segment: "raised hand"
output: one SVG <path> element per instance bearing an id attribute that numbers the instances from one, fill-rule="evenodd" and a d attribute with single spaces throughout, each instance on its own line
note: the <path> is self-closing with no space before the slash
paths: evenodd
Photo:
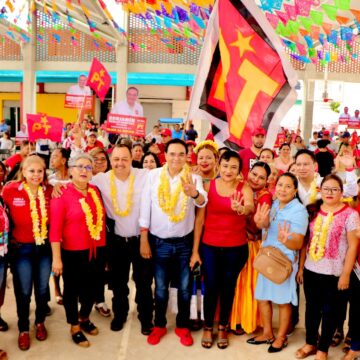
<path id="1" fill-rule="evenodd" d="M 278 225 L 278 241 L 279 241 L 284 244 L 287 242 L 291 234 L 290 229 L 290 223 L 287 224 L 285 220 L 283 227 L 282 227 L 280 223 Z"/>
<path id="2" fill-rule="evenodd" d="M 196 188 L 196 179 L 195 182 L 190 174 L 185 179 L 181 177 L 182 187 L 183 185 L 183 190 L 186 196 L 193 197 L 193 198 L 197 196 L 198 192 Z"/>
<path id="3" fill-rule="evenodd" d="M 243 205 L 243 197 L 241 193 L 242 192 L 234 191 L 232 195 L 230 196 L 231 204 L 231 208 L 232 210 L 237 212 L 240 216 L 241 215 L 244 213 L 245 208 Z"/>
<path id="4" fill-rule="evenodd" d="M 262 229 L 263 228 L 268 224 L 270 211 L 270 207 L 268 204 L 264 203 L 262 204 L 258 204 L 256 212 L 254 216 L 254 221 L 258 228 Z"/>

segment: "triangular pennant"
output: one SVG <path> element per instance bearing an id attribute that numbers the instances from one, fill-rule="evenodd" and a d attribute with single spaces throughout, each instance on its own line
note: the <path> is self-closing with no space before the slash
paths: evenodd
<path id="1" fill-rule="evenodd" d="M 311 27 L 311 31 L 310 34 L 313 39 L 317 39 L 319 36 L 320 32 L 320 28 L 321 27 L 317 26 L 312 25 Z"/>
<path id="2" fill-rule="evenodd" d="M 360 11 L 358 10 L 352 9 L 350 10 L 357 20 L 359 23 L 360 21 Z"/>
<path id="3" fill-rule="evenodd" d="M 337 22 L 341 25 L 346 25 L 349 21 L 350 19 L 346 17 L 338 16 L 336 16 L 336 18 Z"/>
<path id="4" fill-rule="evenodd" d="M 350 6 L 351 0 L 335 0 L 335 4 L 339 9 L 344 10 L 349 10 Z"/>
<path id="5" fill-rule="evenodd" d="M 313 21 L 316 25 L 322 25 L 323 21 L 323 13 L 319 11 L 311 10 L 310 12 L 310 16 Z"/>
<path id="6" fill-rule="evenodd" d="M 267 12 L 265 14 L 268 21 L 269 21 L 273 28 L 277 28 L 279 22 L 279 18 L 275 15 Z"/>
<path id="7" fill-rule="evenodd" d="M 301 29 L 300 27 L 299 31 L 302 36 L 305 36 L 309 34 L 309 32 L 304 29 Z"/>
<path id="8" fill-rule="evenodd" d="M 288 15 L 284 12 L 279 11 L 275 11 L 280 20 L 286 25 L 287 25 L 287 22 L 288 24 L 289 19 Z"/>
<path id="9" fill-rule="evenodd" d="M 332 29 L 332 25 L 328 23 L 324 23 L 323 22 L 322 27 L 324 30 L 324 32 L 328 35 L 330 34 Z"/>
<path id="10" fill-rule="evenodd" d="M 298 18 L 305 29 L 309 32 L 311 31 L 312 20 L 310 18 L 302 17 L 304 16 L 299 16 Z"/>
<path id="11" fill-rule="evenodd" d="M 309 0 L 295 0 L 296 13 L 302 16 L 308 16 L 310 11 L 311 5 L 311 1 Z"/>
<path id="12" fill-rule="evenodd" d="M 334 21 L 336 20 L 336 19 L 338 8 L 335 6 L 327 4 L 322 4 L 321 6 L 324 10 L 328 17 L 330 19 Z"/>
<path id="13" fill-rule="evenodd" d="M 299 23 L 294 21 L 290 20 L 287 25 L 287 27 L 292 34 L 297 35 L 299 31 L 300 25 Z"/>
<path id="14" fill-rule="evenodd" d="M 298 14 L 295 6 L 287 4 L 284 4 L 284 9 L 288 16 L 290 20 L 296 20 Z"/>

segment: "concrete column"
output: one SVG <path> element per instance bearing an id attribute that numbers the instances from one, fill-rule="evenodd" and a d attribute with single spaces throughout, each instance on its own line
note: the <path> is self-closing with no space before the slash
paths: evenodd
<path id="1" fill-rule="evenodd" d="M 125 94 L 128 86 L 127 83 L 127 65 L 128 51 L 126 43 L 121 45 L 118 45 L 116 51 L 116 72 L 117 76 L 116 93 L 116 97 L 115 101 L 123 100 L 125 98 Z"/>
<path id="2" fill-rule="evenodd" d="M 309 81 L 308 79 L 304 79 L 304 85 L 303 89 L 304 93 L 304 98 L 302 112 L 300 127 L 303 138 L 306 145 L 309 145 L 309 140 L 312 136 L 313 119 L 314 101 L 314 95 L 315 81 Z"/>
<path id="3" fill-rule="evenodd" d="M 36 81 L 36 41 L 37 37 L 36 32 L 36 17 L 33 13 L 30 15 L 32 18 L 32 35 L 29 42 L 22 45 L 23 67 L 23 81 L 21 95 L 21 111 L 22 117 L 21 122 L 26 124 L 26 113 L 36 113 L 36 88 L 37 90 Z"/>

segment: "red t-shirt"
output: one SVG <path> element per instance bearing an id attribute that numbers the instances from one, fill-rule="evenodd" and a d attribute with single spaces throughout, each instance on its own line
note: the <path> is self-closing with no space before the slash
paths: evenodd
<path id="1" fill-rule="evenodd" d="M 159 143 L 161 144 L 156 144 L 160 151 L 161 152 L 157 154 L 159 160 L 162 166 L 163 165 L 166 163 L 165 154 L 165 144 L 163 143 Z"/>
<path id="2" fill-rule="evenodd" d="M 94 145 L 94 146 L 87 145 L 85 149 L 85 152 L 89 152 L 95 148 L 99 148 L 104 149 L 104 147 L 103 143 L 98 140 L 97 139 Z"/>
<path id="3" fill-rule="evenodd" d="M 242 173 L 246 181 L 248 173 L 249 172 L 252 166 L 256 161 L 257 159 L 257 155 L 249 148 L 247 148 L 240 151 L 239 154 L 242 160 Z"/>
<path id="4" fill-rule="evenodd" d="M 23 159 L 19 152 L 13 155 L 12 156 L 5 160 L 5 165 L 10 168 L 11 171 L 15 166 L 16 164 L 21 163 L 21 162 Z"/>
<path id="5" fill-rule="evenodd" d="M 247 243 L 246 230 L 246 217 L 242 215 L 239 215 L 231 209 L 231 202 L 230 197 L 224 197 L 218 194 L 216 187 L 216 180 L 212 180 L 210 183 L 210 187 L 208 195 L 208 200 L 204 225 L 204 231 L 202 241 L 203 243 L 211 246 L 224 247 L 234 247 L 243 245 Z M 241 192 L 244 183 L 239 183 L 237 190 Z"/>
<path id="6" fill-rule="evenodd" d="M 90 184 L 89 187 L 95 189 L 103 208 L 103 227 L 100 240 L 95 240 L 91 238 L 86 222 L 86 218 L 79 201 L 79 200 L 85 197 L 71 184 L 68 184 L 66 189 L 62 189 L 63 193 L 61 197 L 51 199 L 50 208 L 50 215 L 52 220 L 50 224 L 50 242 L 61 242 L 61 247 L 66 250 L 87 250 L 94 251 L 98 247 L 105 246 L 105 211 L 100 193 L 96 187 Z M 97 222 L 96 213 L 96 206 L 89 192 L 85 198 L 90 208 L 93 215 L 93 223 Z"/>
<path id="7" fill-rule="evenodd" d="M 15 240 L 20 243 L 34 243 L 35 241 L 33 234 L 33 227 L 31 215 L 29 196 L 24 189 L 21 181 L 17 181 L 15 182 L 11 182 L 5 185 L 2 192 L 2 195 L 4 202 L 9 210 L 10 219 L 12 224 L 11 229 L 11 239 Z M 49 224 L 49 207 L 52 190 L 52 186 L 47 185 L 44 189 L 48 219 L 47 224 Z M 39 198 L 36 199 L 37 210 L 40 218 L 40 213 Z M 40 223 L 41 225 L 41 218 Z"/>

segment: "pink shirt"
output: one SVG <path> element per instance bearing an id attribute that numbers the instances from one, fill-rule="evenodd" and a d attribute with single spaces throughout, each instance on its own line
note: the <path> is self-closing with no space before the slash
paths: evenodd
<path id="1" fill-rule="evenodd" d="M 307 249 L 307 255 L 305 263 L 305 268 L 316 273 L 328 275 L 340 276 L 343 270 L 346 254 L 348 247 L 347 232 L 350 232 L 360 227 L 360 220 L 359 215 L 356 210 L 353 209 L 348 206 L 346 206 L 334 213 L 334 217 L 329 227 L 325 248 L 325 253 L 323 258 L 317 261 L 312 260 L 309 255 L 309 249 L 311 244 L 311 240 L 313 236 L 313 231 L 316 218 L 310 223 L 310 240 Z M 326 213 L 320 210 L 321 215 L 326 216 Z"/>
<path id="2" fill-rule="evenodd" d="M 61 247 L 66 250 L 86 250 L 88 249 L 96 251 L 96 247 L 105 246 L 105 211 L 99 191 L 95 186 L 89 184 L 89 188 L 94 188 L 101 202 L 103 210 L 103 227 L 100 240 L 95 240 L 91 238 L 86 222 L 86 218 L 79 201 L 80 199 L 85 198 L 87 203 L 90 207 L 93 217 L 93 222 L 96 223 L 96 209 L 94 201 L 88 192 L 86 198 L 78 191 L 74 188 L 73 184 L 69 184 L 66 189 L 62 189 L 63 193 L 61 197 L 51 199 L 50 206 L 50 215 L 52 220 L 50 224 L 50 242 L 61 242 Z"/>

